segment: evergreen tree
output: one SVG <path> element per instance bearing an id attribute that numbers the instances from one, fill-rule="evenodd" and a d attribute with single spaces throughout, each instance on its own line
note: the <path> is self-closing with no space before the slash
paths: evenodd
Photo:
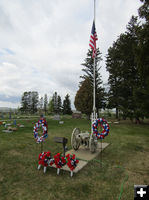
<path id="1" fill-rule="evenodd" d="M 47 94 L 45 94 L 44 97 L 44 108 L 45 116 L 47 112 L 48 102 Z"/>
<path id="2" fill-rule="evenodd" d="M 137 17 L 132 16 L 130 21 L 127 26 L 127 30 L 126 30 L 125 34 L 121 34 L 117 40 L 113 45 L 108 51 L 107 60 L 107 69 L 110 73 L 108 82 L 110 86 L 109 97 L 109 104 L 112 108 L 116 107 L 122 111 L 124 116 L 127 117 L 134 118 L 138 121 L 140 117 L 149 116 L 148 110 L 149 110 L 149 59 L 149 11 L 149 0 L 140 0 L 143 4 L 139 9 L 139 17 L 143 19 L 139 24 Z"/>
<path id="3" fill-rule="evenodd" d="M 24 92 L 21 99 L 21 106 L 20 110 L 23 112 L 27 112 L 28 110 L 28 92 Z"/>
<path id="4" fill-rule="evenodd" d="M 101 54 L 99 50 L 99 48 L 97 48 L 96 51 L 95 67 L 95 86 L 96 100 L 95 98 L 97 113 L 100 108 L 104 108 L 105 106 L 105 95 L 104 88 L 102 86 L 102 82 L 100 72 L 99 74 L 100 67 L 98 67 L 99 63 L 102 59 L 101 58 Z M 93 94 L 94 75 L 94 59 L 92 57 L 92 50 L 89 49 L 86 57 L 83 64 L 81 64 L 84 68 L 81 70 L 85 73 L 81 76 L 80 77 L 84 80 L 79 84 L 82 85 L 82 82 L 89 78 L 90 81 L 87 82 L 91 84 L 90 87 L 91 89 L 92 87 L 92 91 L 91 91 L 87 91 L 90 93 L 91 92 L 91 95 L 94 95 Z M 92 106 L 93 104 L 93 98 L 91 98 L 92 102 Z M 88 96 L 90 96 L 90 94 L 89 93 Z M 85 107 L 84 109 L 86 109 Z"/>
<path id="5" fill-rule="evenodd" d="M 39 108 L 42 113 L 43 107 L 43 97 L 41 97 L 39 101 Z"/>
<path id="6" fill-rule="evenodd" d="M 48 109 L 50 113 L 53 113 L 54 111 L 54 105 L 53 98 L 50 98 L 49 100 Z"/>
<path id="7" fill-rule="evenodd" d="M 143 23 L 141 24 L 140 29 L 138 33 L 138 44 L 136 54 L 136 59 L 138 66 L 138 70 L 140 77 L 140 81 L 138 87 L 137 87 L 135 92 L 135 96 L 137 100 L 137 104 L 138 106 L 141 110 L 141 112 L 144 116 L 149 117 L 149 111 L 148 113 L 149 107 L 149 65 L 149 23 L 149 1 L 147 0 L 142 0 L 140 1 L 144 4 L 139 8 L 139 15 L 142 20 L 143 18 Z"/>
<path id="8" fill-rule="evenodd" d="M 139 9 L 138 11 L 139 13 L 140 18 L 145 19 L 145 24 L 146 26 L 149 22 L 149 1 L 147 0 L 140 0 L 143 4 Z"/>
<path id="9" fill-rule="evenodd" d="M 32 92 L 31 93 L 31 111 L 33 114 L 37 112 L 38 108 L 38 100 L 39 102 L 38 98 L 39 100 L 38 92 L 34 91 Z"/>
<path id="10" fill-rule="evenodd" d="M 138 113 L 138 110 L 136 105 L 136 101 L 134 97 L 134 93 L 136 86 L 137 88 L 138 83 L 139 75 L 138 77 L 137 65 L 135 57 L 135 53 L 137 45 L 137 35 L 136 35 L 138 28 L 137 17 L 132 17 L 129 23 L 128 22 L 127 30 L 125 34 L 121 34 L 117 40 L 113 45 L 108 51 L 107 59 L 106 64 L 107 62 L 107 69 L 109 72 L 109 77 L 108 82 L 110 86 L 109 97 L 109 107 L 114 108 L 116 108 L 116 116 L 118 119 L 118 110 L 120 109 L 123 113 L 125 119 L 127 115 L 128 116 L 132 119 L 133 117 L 137 117 Z"/>
<path id="11" fill-rule="evenodd" d="M 116 108 L 116 117 L 117 119 L 119 115 L 120 103 L 120 90 L 121 92 L 120 85 L 121 80 L 120 73 L 120 65 L 119 56 L 117 48 L 117 43 L 114 43 L 113 46 L 108 49 L 108 53 L 106 61 L 106 66 L 108 73 L 109 71 L 109 76 L 108 83 L 110 87 L 110 89 L 108 93 L 108 103 L 107 107 L 111 109 L 112 108 Z"/>
<path id="12" fill-rule="evenodd" d="M 71 105 L 70 96 L 67 94 L 65 97 L 65 98 L 63 102 L 63 114 L 72 114 Z"/>
<path id="13" fill-rule="evenodd" d="M 32 92 L 30 91 L 26 93 L 28 93 L 28 112 L 30 112 L 31 114 L 32 110 Z"/>
<path id="14" fill-rule="evenodd" d="M 21 103 L 21 111 L 26 112 L 34 113 L 37 112 L 38 106 L 38 92 L 34 91 L 31 92 L 31 91 L 27 92 L 24 92 L 23 96 L 22 94 Z"/>
<path id="15" fill-rule="evenodd" d="M 53 98 L 54 111 L 56 113 L 58 113 L 58 96 L 56 91 L 53 95 L 52 100 Z"/>
<path id="16" fill-rule="evenodd" d="M 62 111 L 62 103 L 61 98 L 58 94 L 57 105 L 57 112 L 60 114 Z"/>
<path id="17" fill-rule="evenodd" d="M 57 92 L 55 92 L 52 97 L 52 99 L 50 99 L 49 106 L 50 112 L 59 113 L 61 113 L 62 109 L 62 103 L 60 95 L 57 94 Z"/>

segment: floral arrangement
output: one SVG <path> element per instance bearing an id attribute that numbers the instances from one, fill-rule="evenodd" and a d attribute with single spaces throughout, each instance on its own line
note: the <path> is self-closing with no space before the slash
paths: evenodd
<path id="1" fill-rule="evenodd" d="M 46 152 L 40 153 L 38 158 L 39 160 L 38 164 L 41 166 L 41 165 L 45 167 L 50 166 L 52 166 L 54 164 L 54 160 L 51 155 L 51 152 L 50 151 Z"/>
<path id="2" fill-rule="evenodd" d="M 38 163 L 38 169 L 40 169 L 42 165 L 44 168 L 44 173 L 46 172 L 46 168 L 49 166 L 51 166 L 55 164 L 55 165 L 57 169 L 57 173 L 59 176 L 60 170 L 61 168 L 67 164 L 67 165 L 71 172 L 71 176 L 73 175 L 73 171 L 77 166 L 77 165 L 79 162 L 79 160 L 77 160 L 75 154 L 72 155 L 68 154 L 67 153 L 66 158 L 63 156 L 61 156 L 61 153 L 57 153 L 52 159 L 51 153 L 49 150 L 48 152 L 44 152 L 39 154 L 38 159 L 39 160 Z"/>
<path id="3" fill-rule="evenodd" d="M 69 154 L 66 155 L 67 161 L 67 165 L 70 169 L 72 171 L 76 168 L 78 163 L 79 163 L 79 160 L 77 160 L 74 153 L 72 156 Z"/>
<path id="4" fill-rule="evenodd" d="M 96 120 L 92 125 L 93 130 L 93 134 L 96 135 L 97 139 L 105 139 L 103 138 L 109 134 L 109 126 L 106 120 L 102 118 L 100 118 Z M 98 131 L 98 126 L 101 126 L 103 130 L 102 131 L 100 134 Z"/>
<path id="5" fill-rule="evenodd" d="M 61 157 L 61 153 L 57 153 L 54 157 L 54 162 L 57 168 L 61 168 L 66 164 L 66 160 L 62 155 Z"/>
<path id="6" fill-rule="evenodd" d="M 35 138 L 37 143 L 41 143 L 41 142 L 45 141 L 45 140 L 48 136 L 48 126 L 46 120 L 43 118 L 41 119 L 35 124 L 33 132 L 34 132 L 34 138 Z M 42 126 L 43 133 L 41 137 L 38 136 L 38 129 Z"/>

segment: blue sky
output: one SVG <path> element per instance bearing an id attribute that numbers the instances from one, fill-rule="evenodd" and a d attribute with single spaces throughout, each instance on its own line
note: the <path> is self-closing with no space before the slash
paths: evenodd
<path id="1" fill-rule="evenodd" d="M 0 107 L 4 106 L 11 107 L 18 107 L 20 104 L 20 98 L 24 91 L 38 91 L 41 97 L 47 92 L 49 99 L 56 90 L 63 98 L 69 92 L 73 106 L 74 97 L 78 89 L 78 84 L 80 80 L 81 71 L 82 67 L 81 64 L 84 60 L 89 46 L 89 40 L 93 18 L 93 0 L 55 0 L 51 1 L 47 0 L 0 0 L 0 31 L 1 35 L 0 40 Z M 126 30 L 126 26 L 132 15 L 137 15 L 137 10 L 141 4 L 139 0 L 112 0 L 96 0 L 96 27 L 98 38 L 97 45 L 102 53 L 103 60 L 100 64 L 101 68 L 102 81 L 106 84 L 108 77 L 105 67 L 105 57 L 107 50 L 117 38 L 119 34 Z"/>

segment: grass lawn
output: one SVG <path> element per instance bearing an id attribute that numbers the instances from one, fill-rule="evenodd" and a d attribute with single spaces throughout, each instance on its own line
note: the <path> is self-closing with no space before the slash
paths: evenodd
<path id="1" fill-rule="evenodd" d="M 132 200 L 134 197 L 134 184 L 145 185 L 149 184 L 149 125 L 140 125 L 132 124 L 129 122 L 120 122 L 120 124 L 110 124 L 110 134 L 103 141 L 110 143 L 110 144 L 103 152 L 103 167 L 100 166 L 100 154 L 95 160 L 91 162 L 78 173 L 71 178 L 69 173 L 61 170 L 60 175 L 57 177 L 56 169 L 48 168 L 45 175 L 42 170 L 37 171 L 38 161 L 38 156 L 40 152 L 40 145 L 35 143 L 33 135 L 33 122 L 37 122 L 38 118 L 31 118 L 33 119 L 17 120 L 17 123 L 25 124 L 25 128 L 19 128 L 18 131 L 11 133 L 5 133 L 1 130 L 5 128 L 0 125 L 0 199 L 3 200 L 51 200 L 82 200 L 86 199 L 91 200 Z M 70 140 L 72 131 L 75 127 L 79 127 L 83 131 L 90 130 L 90 122 L 84 119 L 80 120 L 77 119 L 63 118 L 64 124 L 62 125 L 49 118 L 47 120 L 49 129 L 48 133 L 48 137 L 43 147 L 44 151 L 50 150 L 53 155 L 62 151 L 62 145 L 60 144 L 54 143 L 53 138 L 55 136 L 68 137 L 68 149 L 71 149 Z"/>

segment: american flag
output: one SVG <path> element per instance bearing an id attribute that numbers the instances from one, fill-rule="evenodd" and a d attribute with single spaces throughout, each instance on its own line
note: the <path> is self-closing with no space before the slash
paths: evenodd
<path id="1" fill-rule="evenodd" d="M 92 31 L 91 32 L 89 45 L 93 50 L 92 58 L 93 56 L 93 59 L 96 55 L 96 40 L 98 40 L 95 27 L 95 23 L 93 20 Z"/>

